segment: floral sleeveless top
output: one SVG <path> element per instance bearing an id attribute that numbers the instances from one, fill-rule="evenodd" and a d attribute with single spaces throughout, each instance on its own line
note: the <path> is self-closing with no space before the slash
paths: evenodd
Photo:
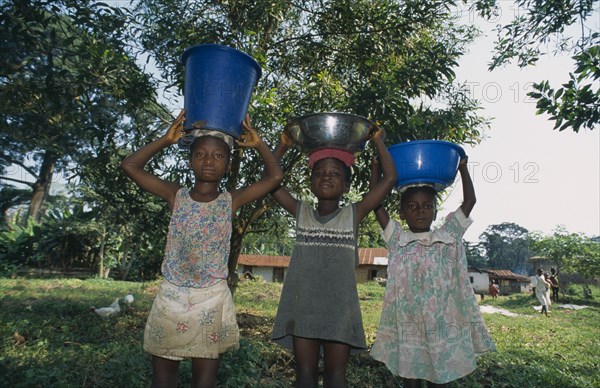
<path id="1" fill-rule="evenodd" d="M 178 286 L 201 288 L 212 286 L 222 279 L 226 279 L 228 274 L 227 264 L 230 250 L 230 241 L 232 226 L 232 202 L 230 193 L 226 192 L 222 193 L 214 200 L 210 202 L 196 202 L 190 196 L 190 190 L 182 188 L 177 192 L 169 227 L 164 259 L 161 270 L 165 279 Z"/>

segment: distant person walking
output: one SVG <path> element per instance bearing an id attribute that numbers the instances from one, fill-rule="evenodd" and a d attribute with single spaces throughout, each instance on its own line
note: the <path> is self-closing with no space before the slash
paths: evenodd
<path id="1" fill-rule="evenodd" d="M 542 304 L 541 314 L 548 316 L 548 300 L 546 295 L 546 291 L 552 286 L 547 282 L 544 276 L 544 271 L 540 267 L 537 271 L 535 289 L 535 293 L 538 300 Z"/>
<path id="2" fill-rule="evenodd" d="M 500 289 L 498 285 L 495 281 L 491 281 L 489 288 L 489 293 L 492 298 L 492 299 L 496 299 L 497 297 L 500 293 Z"/>
<path id="3" fill-rule="evenodd" d="M 551 298 L 551 286 L 550 275 L 547 273 L 549 272 L 544 272 L 544 278 L 545 280 L 548 284 L 549 285 L 546 290 L 545 295 L 548 306 L 550 306 L 552 305 Z"/>
<path id="4" fill-rule="evenodd" d="M 551 267 L 551 272 L 550 279 L 552 295 L 552 299 L 554 302 L 558 302 L 559 294 L 559 286 L 560 288 L 558 273 L 556 269 L 552 268 Z"/>

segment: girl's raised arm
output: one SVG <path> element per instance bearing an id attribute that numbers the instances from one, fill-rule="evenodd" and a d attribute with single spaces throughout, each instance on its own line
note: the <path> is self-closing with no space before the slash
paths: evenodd
<path id="1" fill-rule="evenodd" d="M 357 222 L 359 222 L 372 210 L 376 209 L 390 192 L 397 180 L 397 173 L 394 162 L 384 143 L 383 138 L 386 132 L 381 128 L 378 127 L 370 142 L 376 147 L 382 169 L 383 175 L 382 179 L 377 182 L 365 195 L 361 201 L 357 203 L 356 207 L 357 215 Z"/>
<path id="2" fill-rule="evenodd" d="M 472 180 L 467 167 L 468 158 L 466 155 L 459 163 L 458 169 L 461 175 L 461 178 L 463 190 L 463 201 L 461 205 L 461 209 L 466 217 L 470 217 L 469 216 L 476 202 L 476 197 Z"/>
<path id="3" fill-rule="evenodd" d="M 273 155 L 264 141 L 260 137 L 250 123 L 248 114 L 243 123 L 244 128 L 246 131 L 242 136 L 242 141 L 237 141 L 238 147 L 255 148 L 261 156 L 265 164 L 265 172 L 262 179 L 256 182 L 238 190 L 232 191 L 232 210 L 234 212 L 242 206 L 250 202 L 258 199 L 267 194 L 278 186 L 283 179 L 283 173 L 277 160 Z"/>
<path id="4" fill-rule="evenodd" d="M 166 132 L 166 134 L 142 147 L 128 156 L 122 161 L 120 166 L 128 177 L 144 190 L 166 200 L 170 209 L 172 209 L 175 196 L 180 187 L 178 183 L 162 180 L 157 176 L 145 170 L 144 167 L 153 156 L 163 149 L 176 143 L 181 137 L 183 133 L 184 111 L 182 110 Z"/>
<path id="5" fill-rule="evenodd" d="M 381 204 L 373 210 L 379 223 L 382 229 L 386 228 L 390 218 L 389 214 L 382 204 Z M 370 183 L 370 188 L 373 188 L 379 181 L 379 162 L 377 158 L 374 158 L 372 163 Z"/>
<path id="6" fill-rule="evenodd" d="M 297 205 L 298 201 L 293 197 L 285 187 L 281 186 L 275 190 L 270 193 L 276 201 L 288 212 L 295 217 L 296 215 Z M 286 151 L 290 148 L 292 144 L 292 140 L 288 133 L 285 129 L 280 135 L 280 141 L 276 148 L 274 152 L 274 156 L 279 164 L 282 158 Z"/>

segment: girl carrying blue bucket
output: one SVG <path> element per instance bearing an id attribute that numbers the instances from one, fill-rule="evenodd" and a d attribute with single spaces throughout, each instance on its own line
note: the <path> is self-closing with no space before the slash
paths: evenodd
<path id="1" fill-rule="evenodd" d="M 151 158 L 163 149 L 179 142 L 184 134 L 183 125 L 185 119 L 183 110 L 165 134 L 126 157 L 120 165 L 128 176 L 144 190 L 165 200 L 172 212 L 164 258 L 161 268 L 163 279 L 149 315 L 144 334 L 144 349 L 152 355 L 152 387 L 177 387 L 179 362 L 185 358 L 191 358 L 193 386 L 204 387 L 215 387 L 221 353 L 239 347 L 239 334 L 232 297 L 227 284 L 229 251 L 233 217 L 240 207 L 265 195 L 278 186 L 284 177 L 277 161 L 267 146 L 252 127 L 248 118 L 242 123 L 246 131 L 236 143 L 240 147 L 257 149 L 263 160 L 267 170 L 264 178 L 248 186 L 228 192 L 219 192 L 219 184 L 230 167 L 230 157 L 234 140 L 230 135 L 214 131 L 196 131 L 190 150 L 189 161 L 195 180 L 192 188 L 183 188 L 178 183 L 164 180 L 144 169 Z"/>

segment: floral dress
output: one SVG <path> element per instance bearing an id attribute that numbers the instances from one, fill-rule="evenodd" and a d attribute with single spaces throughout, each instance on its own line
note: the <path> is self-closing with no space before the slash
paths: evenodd
<path id="1" fill-rule="evenodd" d="M 211 202 L 197 202 L 190 197 L 188 189 L 180 189 L 177 193 L 169 227 L 165 256 L 162 266 L 163 280 L 152 307 L 144 332 L 144 349 L 155 356 L 175 360 L 186 358 L 208 358 L 215 359 L 228 349 L 239 347 L 239 334 L 232 297 L 226 282 L 232 219 L 231 196 L 227 191 Z"/>
<path id="2" fill-rule="evenodd" d="M 371 352 L 374 358 L 385 363 L 391 372 L 404 378 L 424 379 L 441 385 L 471 373 L 476 367 L 476 356 L 495 350 L 495 345 L 487 330 L 475 298 L 468 276 L 466 258 L 461 238 L 471 222 L 459 209 L 449 215 L 442 227 L 431 232 L 415 233 L 404 231 L 399 223 L 390 219 L 383 235 L 388 245 L 390 258 L 383 308 L 376 340 Z"/>

